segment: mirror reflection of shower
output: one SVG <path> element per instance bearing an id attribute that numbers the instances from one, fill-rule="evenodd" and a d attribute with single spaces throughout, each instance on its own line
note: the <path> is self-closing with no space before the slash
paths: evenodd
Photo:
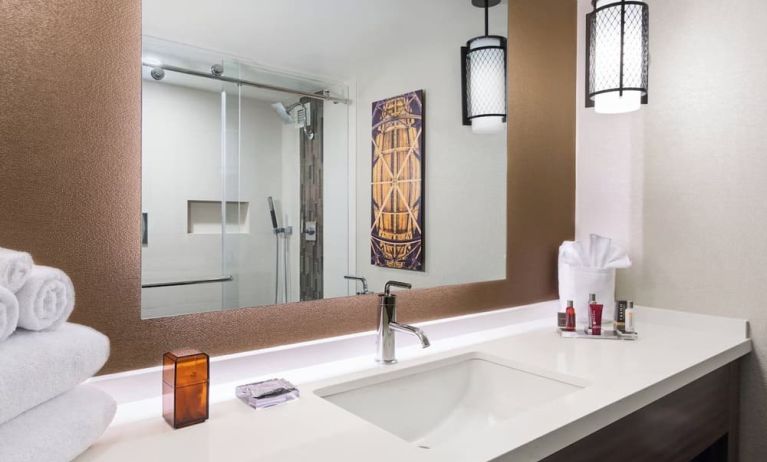
<path id="1" fill-rule="evenodd" d="M 271 70 L 213 51 L 199 49 L 144 36 L 142 58 L 142 212 L 149 216 L 142 253 L 142 319 L 214 310 L 262 306 L 348 295 L 350 289 L 341 275 L 353 272 L 355 263 L 349 252 L 350 199 L 348 158 L 349 136 L 348 87 L 344 84 Z M 333 237 L 325 254 L 325 236 Z"/>
<path id="2" fill-rule="evenodd" d="M 268 196 L 267 200 L 273 231 L 275 238 L 275 288 L 274 303 L 287 303 L 289 290 L 288 283 L 290 279 L 289 274 L 289 237 L 292 233 L 292 226 L 279 227 L 279 226 L 272 196 Z M 283 289 L 283 297 L 280 301 L 280 285 Z M 282 260 L 282 273 L 280 270 L 280 260 Z"/>

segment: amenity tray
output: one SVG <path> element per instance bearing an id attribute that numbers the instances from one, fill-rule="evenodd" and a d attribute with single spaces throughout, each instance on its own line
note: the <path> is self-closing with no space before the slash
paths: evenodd
<path id="1" fill-rule="evenodd" d="M 560 328 L 557 328 L 559 335 L 564 338 L 571 338 L 603 340 L 638 340 L 638 333 L 628 333 L 617 330 L 607 329 L 602 329 L 601 335 L 593 335 L 590 333 L 590 329 L 585 328 L 581 328 L 574 331 L 566 331 Z"/>

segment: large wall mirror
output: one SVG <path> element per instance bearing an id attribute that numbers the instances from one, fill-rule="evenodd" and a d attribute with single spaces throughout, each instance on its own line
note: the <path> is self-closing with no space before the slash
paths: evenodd
<path id="1" fill-rule="evenodd" d="M 363 292 L 363 283 L 347 277 L 364 278 L 369 291 L 380 291 L 387 280 L 403 280 L 418 288 L 503 279 L 506 275 L 506 128 L 479 135 L 462 122 L 461 48 L 469 39 L 484 34 L 484 12 L 467 0 L 224 0 L 217 2 L 171 0 L 143 2 L 142 118 L 142 318 L 148 318 L 348 296 Z M 492 35 L 507 36 L 507 7 L 504 1 L 489 10 L 489 30 Z"/>

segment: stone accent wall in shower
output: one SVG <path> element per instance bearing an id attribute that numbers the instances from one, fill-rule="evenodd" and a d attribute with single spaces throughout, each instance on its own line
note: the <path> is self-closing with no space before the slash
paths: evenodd
<path id="1" fill-rule="evenodd" d="M 300 301 L 323 299 L 323 140 L 323 102 L 304 97 L 301 101 L 310 107 L 310 117 L 311 123 L 307 130 L 315 135 L 311 138 L 301 128 L 299 134 L 301 138 L 300 149 L 300 198 L 301 202 L 300 259 Z M 310 229 L 313 223 L 315 231 L 314 240 L 310 239 L 306 231 Z"/>

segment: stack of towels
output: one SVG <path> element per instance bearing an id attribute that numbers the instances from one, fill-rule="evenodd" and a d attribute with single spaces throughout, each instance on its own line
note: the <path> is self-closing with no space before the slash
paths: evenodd
<path id="1" fill-rule="evenodd" d="M 111 422 L 116 410 L 115 401 L 102 391 L 80 383 L 99 371 L 109 357 L 109 339 L 91 328 L 66 322 L 74 307 L 75 292 L 70 278 L 59 269 L 34 265 L 30 254 L 0 248 L 0 462 L 32 461 L 70 461 L 96 441 Z"/>

